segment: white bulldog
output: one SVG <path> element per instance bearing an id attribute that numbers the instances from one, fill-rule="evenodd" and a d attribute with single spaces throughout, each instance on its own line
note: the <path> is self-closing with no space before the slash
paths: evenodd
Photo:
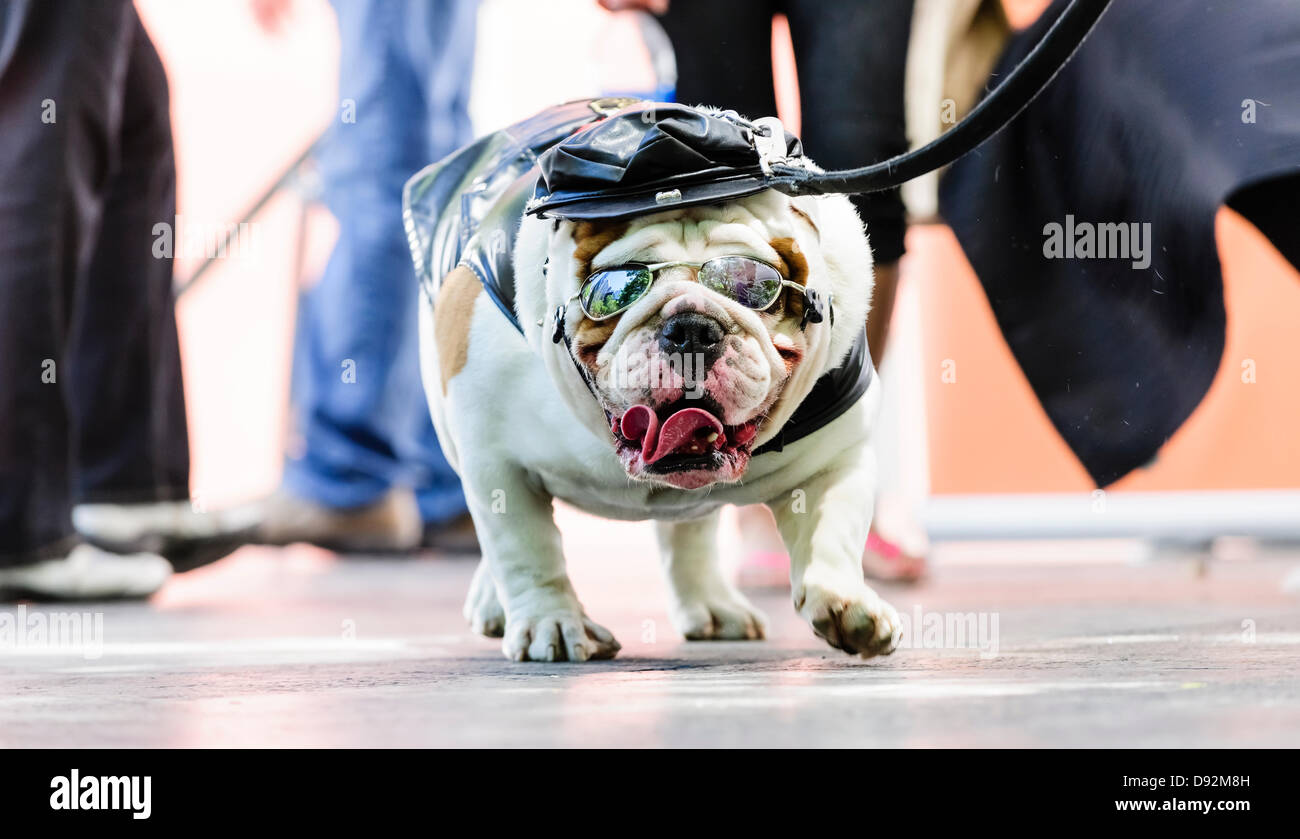
<path id="1" fill-rule="evenodd" d="M 719 205 L 687 207 L 621 221 L 576 221 L 524 217 L 514 251 L 517 314 L 526 342 L 493 304 L 470 269 L 459 266 L 441 279 L 434 305 L 421 307 L 421 347 L 424 380 L 438 437 L 462 480 L 484 553 L 464 612 L 479 633 L 502 637 L 505 656 L 518 661 L 582 661 L 614 657 L 620 647 L 611 633 L 588 616 L 568 577 L 551 506 L 556 497 L 599 516 L 628 520 L 654 519 L 670 590 L 673 625 L 689 640 L 760 639 L 766 619 L 720 572 L 716 536 L 719 507 L 765 502 L 771 509 L 790 554 L 793 606 L 830 645 L 865 658 L 893 651 L 898 624 L 896 612 L 865 584 L 860 564 L 873 506 L 875 465 L 867 442 L 881 389 L 873 385 L 854 406 L 818 431 L 778 451 L 750 454 L 777 433 L 823 374 L 840 365 L 867 320 L 872 288 L 872 256 L 862 224 L 846 197 L 792 198 L 770 190 Z M 748 257 L 777 268 L 788 282 L 807 286 L 834 304 L 834 317 L 801 328 L 803 296 L 786 287 L 770 308 L 758 312 L 700 284 L 698 265 L 726 255 Z M 647 293 L 619 315 L 598 321 L 589 319 L 574 295 L 592 271 L 628 264 L 660 265 Z M 556 307 L 563 307 L 566 341 L 554 341 Z"/>

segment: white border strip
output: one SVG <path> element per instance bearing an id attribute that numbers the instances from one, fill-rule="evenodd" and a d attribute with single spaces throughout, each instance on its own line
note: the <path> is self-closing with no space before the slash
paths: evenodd
<path id="1" fill-rule="evenodd" d="M 1099 490 L 1093 493 L 1017 494 L 932 496 L 925 505 L 924 523 L 932 541 L 991 539 L 1108 538 L 1134 537 L 1199 543 L 1225 536 L 1242 536 L 1281 541 L 1300 541 L 1300 490 L 1236 491 L 1108 492 Z"/>

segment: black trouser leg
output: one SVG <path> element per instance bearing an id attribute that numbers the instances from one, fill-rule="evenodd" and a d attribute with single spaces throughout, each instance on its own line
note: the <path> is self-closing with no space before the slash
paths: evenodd
<path id="1" fill-rule="evenodd" d="M 811 158 L 828 171 L 868 165 L 908 150 L 904 104 L 905 66 L 912 16 L 912 0 L 785 0 L 784 5 L 789 22 L 799 78 L 804 147 Z M 851 197 L 869 231 L 876 263 L 888 265 L 903 255 L 904 209 L 898 189 Z"/>
<path id="2" fill-rule="evenodd" d="M 695 0 L 673 4 L 661 21 L 675 48 L 678 68 L 678 100 L 687 104 L 703 104 L 734 109 L 751 119 L 776 114 L 771 53 L 771 20 L 774 13 L 784 11 L 789 21 L 799 79 L 802 124 L 801 138 L 810 157 L 825 169 L 843 169 L 867 165 L 907 150 L 904 98 L 905 64 L 912 17 L 912 0 Z M 903 254 L 904 209 L 897 190 L 851 197 L 869 229 L 877 263 L 894 263 Z"/>
<path id="3" fill-rule="evenodd" d="M 106 195 L 117 166 L 124 86 L 136 21 L 133 6 L 120 0 L 66 4 L 18 0 L 0 5 L 0 187 L 0 563 L 13 564 L 59 555 L 75 541 L 70 523 L 73 444 L 68 404 L 74 380 L 68 349 L 75 307 L 89 279 Z"/>
<path id="4" fill-rule="evenodd" d="M 172 258 L 154 248 L 160 225 L 167 224 L 175 234 L 175 174 L 166 77 L 160 60 L 139 19 L 134 20 L 123 95 L 119 155 L 108 188 L 88 280 L 79 288 L 69 347 L 69 409 L 72 425 L 74 502 L 143 502 L 189 498 L 189 452 L 183 384 L 172 293 Z"/>
<path id="5" fill-rule="evenodd" d="M 671 3 L 661 22 L 674 47 L 678 72 L 677 101 L 690 105 L 705 105 L 734 110 L 751 119 L 777 115 L 771 57 L 772 23 L 775 4 L 766 0 L 691 0 Z"/>

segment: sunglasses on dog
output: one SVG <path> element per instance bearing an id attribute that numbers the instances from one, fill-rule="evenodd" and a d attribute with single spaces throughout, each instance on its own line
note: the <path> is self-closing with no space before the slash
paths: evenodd
<path id="1" fill-rule="evenodd" d="M 633 263 L 598 270 L 589 275 L 568 302 L 577 300 L 588 318 L 593 321 L 602 321 L 620 314 L 646 295 L 659 271 L 672 267 L 684 266 L 697 269 L 697 278 L 702 285 L 750 309 L 762 311 L 772 306 L 786 286 L 805 293 L 805 287 L 787 279 L 772 265 L 750 257 L 729 256 L 712 259 L 702 263 L 686 262 L 668 262 L 652 264 Z"/>

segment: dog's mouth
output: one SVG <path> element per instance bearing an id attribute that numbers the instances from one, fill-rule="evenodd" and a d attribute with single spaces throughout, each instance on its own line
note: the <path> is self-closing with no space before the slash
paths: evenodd
<path id="1" fill-rule="evenodd" d="M 679 476 L 668 482 L 683 485 L 702 485 L 713 480 L 692 479 L 681 473 L 714 473 L 727 472 L 738 478 L 747 462 L 761 417 L 756 417 L 740 425 L 726 426 L 720 418 L 722 411 L 707 399 L 679 399 L 656 409 L 646 405 L 635 405 L 611 420 L 611 430 L 620 453 L 628 460 L 639 460 L 642 472 L 663 476 Z"/>

